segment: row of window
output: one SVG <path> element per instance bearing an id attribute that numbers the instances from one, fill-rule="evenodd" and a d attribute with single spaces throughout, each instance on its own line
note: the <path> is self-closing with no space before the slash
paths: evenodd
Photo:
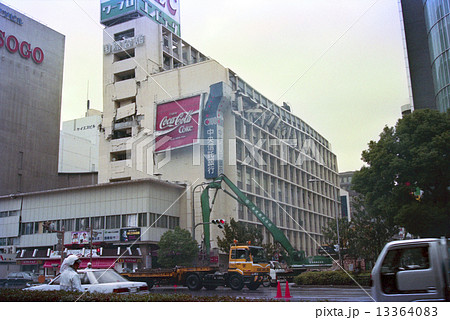
<path id="1" fill-rule="evenodd" d="M 19 210 L 13 210 L 11 211 L 0 211 L 0 218 L 7 217 L 18 216 L 19 214 Z"/>
<path id="2" fill-rule="evenodd" d="M 326 226 L 329 220 L 334 218 L 323 214 L 318 214 L 312 211 L 304 210 L 294 206 L 280 203 L 252 195 L 248 195 L 249 200 L 253 202 L 273 223 L 282 228 L 298 230 L 307 230 L 305 231 L 321 234 L 324 226 Z M 246 207 L 242 205 L 238 205 L 238 216 L 239 220 L 245 220 L 251 222 L 258 222 L 257 217 Z"/>
<path id="3" fill-rule="evenodd" d="M 237 75 L 230 71 L 229 80 L 233 90 L 238 90 L 243 93 L 255 100 L 258 103 L 265 109 L 271 111 L 266 114 L 274 114 L 284 122 L 295 128 L 297 128 L 306 133 L 321 144 L 328 148 L 329 148 L 329 142 L 325 139 L 311 127 L 299 118 L 291 113 L 288 106 L 280 107 L 275 104 L 259 93 L 237 76 Z M 262 118 L 259 113 L 255 114 L 256 119 L 262 120 Z"/>
<path id="4" fill-rule="evenodd" d="M 91 217 L 56 220 L 50 221 L 50 230 L 61 231 L 64 226 L 64 231 L 80 231 L 87 230 L 92 226 L 93 230 L 110 229 L 116 229 L 130 227 L 154 227 L 172 229 L 179 225 L 179 217 L 164 215 L 153 213 L 140 213 L 136 214 L 112 215 L 111 216 Z M 31 222 L 21 223 L 20 230 L 20 235 L 26 235 L 52 232 L 45 229 L 43 224 L 47 221 L 38 221 L 36 222 Z"/>
<path id="5" fill-rule="evenodd" d="M 245 159 L 250 155 L 250 160 L 256 161 L 254 154 L 258 153 L 263 157 L 265 152 L 272 154 L 278 157 L 284 163 L 289 163 L 301 168 L 305 171 L 328 180 L 335 179 L 336 163 L 336 158 L 326 147 L 312 139 L 306 134 L 297 130 L 290 130 L 288 134 L 272 130 L 269 134 L 269 128 L 263 127 L 259 127 L 247 119 L 236 116 L 235 126 L 236 128 L 236 135 L 239 139 L 237 143 L 237 148 L 236 152 L 245 153 Z M 259 159 L 258 164 L 264 159 Z"/>

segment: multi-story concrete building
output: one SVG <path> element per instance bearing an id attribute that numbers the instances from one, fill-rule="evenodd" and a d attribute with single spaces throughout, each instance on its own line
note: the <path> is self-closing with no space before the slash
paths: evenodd
<path id="1" fill-rule="evenodd" d="M 102 5 L 104 29 L 104 103 L 102 128 L 104 135 L 100 142 L 99 182 L 131 180 L 157 175 L 165 180 L 186 182 L 192 193 L 187 199 L 186 224 L 181 226 L 191 230 L 196 223 L 202 221 L 198 185 L 223 172 L 234 181 L 263 212 L 283 230 L 295 248 L 305 250 L 307 254 L 316 254 L 318 245 L 323 241 L 322 227 L 337 216 L 340 204 L 336 155 L 332 153 L 330 143 L 306 123 L 291 112 L 289 105 L 278 106 L 229 69 L 198 51 L 180 37 L 177 23 L 168 23 L 171 19 L 157 19 L 165 15 L 160 2 L 143 1 L 154 6 L 118 9 L 112 0 Z M 254 215 L 223 193 L 218 193 L 212 215 L 217 218 L 234 219 L 262 227 Z M 168 1 L 169 10 L 165 16 L 177 11 L 176 2 Z M 220 233 L 213 228 L 212 244 Z M 267 242 L 272 240 L 267 230 L 263 230 Z M 199 241 L 202 232 L 196 232 Z"/>
<path id="2" fill-rule="evenodd" d="M 61 250 L 58 246 L 58 232 L 50 232 L 43 227 L 49 221 L 53 231 L 64 231 L 60 244 L 64 244 L 66 255 L 71 253 L 81 256 L 84 268 L 90 260 L 91 251 L 90 230 L 92 227 L 93 267 L 113 267 L 120 272 L 125 268 L 133 270 L 137 267 L 150 266 L 156 261 L 156 245 L 163 233 L 180 225 L 186 225 L 186 216 L 181 213 L 186 212 L 186 194 L 184 185 L 171 183 L 152 178 L 122 182 L 102 184 L 17 194 L 13 197 L 0 195 L 0 254 L 4 260 L 0 265 L 0 277 L 5 277 L 8 269 L 12 271 L 11 262 L 19 264 L 22 271 L 30 271 L 51 276 L 57 273 L 61 258 Z"/>
<path id="3" fill-rule="evenodd" d="M 449 34 L 450 30 L 449 26 L 450 14 L 450 4 L 448 0 L 399 0 L 403 21 L 405 37 L 405 45 L 407 56 L 409 74 L 413 104 L 415 109 L 431 108 L 444 112 L 450 108 L 450 70 L 448 62 L 449 60 L 450 38 Z"/>
<path id="4" fill-rule="evenodd" d="M 61 34 L 34 20 L 0 3 L 0 72 L 2 80 L 0 82 L 0 147 L 1 151 L 0 156 L 0 195 L 49 189 L 55 186 L 58 178 L 58 158 L 60 117 L 65 37 Z"/>

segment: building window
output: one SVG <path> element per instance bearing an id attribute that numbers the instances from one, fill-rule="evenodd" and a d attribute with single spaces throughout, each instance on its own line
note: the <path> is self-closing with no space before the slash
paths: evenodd
<path id="1" fill-rule="evenodd" d="M 76 231 L 87 230 L 89 227 L 89 218 L 77 218 L 76 221 L 76 227 L 75 225 Z"/>
<path id="2" fill-rule="evenodd" d="M 131 152 L 124 151 L 120 151 L 118 152 L 114 152 L 110 154 L 111 158 L 111 162 L 127 160 L 128 158 L 129 160 L 131 156 Z"/>
<path id="3" fill-rule="evenodd" d="M 92 220 L 92 225 L 93 229 L 104 229 L 104 217 L 93 217 Z"/>
<path id="4" fill-rule="evenodd" d="M 122 215 L 122 227 L 137 227 L 137 223 L 138 215 L 136 214 L 130 214 L 128 215 Z"/>
<path id="5" fill-rule="evenodd" d="M 29 235 L 34 233 L 34 223 L 32 222 L 28 222 L 30 223 L 22 223 L 21 231 L 21 235 Z"/>
<path id="6" fill-rule="evenodd" d="M 106 216 L 106 229 L 113 229 L 120 228 L 120 215 L 115 215 L 111 216 Z"/>
<path id="7" fill-rule="evenodd" d="M 119 41 L 131 38 L 133 38 L 135 35 L 134 29 L 130 29 L 116 34 L 114 34 L 114 41 Z"/>
<path id="8" fill-rule="evenodd" d="M 168 220 L 166 215 L 161 215 L 157 214 L 157 216 L 156 227 L 161 228 L 168 228 Z"/>
<path id="9" fill-rule="evenodd" d="M 66 231 L 75 231 L 74 228 L 74 219 L 65 219 L 64 221 L 63 219 L 63 224 L 65 232 Z"/>
<path id="10" fill-rule="evenodd" d="M 135 57 L 135 50 L 134 48 L 128 50 L 119 52 L 115 54 L 114 55 L 114 62 L 120 61 L 128 59 Z"/>
<path id="11" fill-rule="evenodd" d="M 155 227 L 156 220 L 157 218 L 157 214 L 155 213 L 149 213 L 149 226 L 151 227 Z"/>
<path id="12" fill-rule="evenodd" d="M 176 217 L 169 216 L 168 219 L 169 225 L 169 229 L 175 229 L 175 227 L 179 226 L 179 219 L 180 218 Z"/>
<path id="13" fill-rule="evenodd" d="M 139 227 L 143 227 L 147 226 L 147 213 L 139 213 L 138 216 L 138 225 Z"/>
<path id="14" fill-rule="evenodd" d="M 135 69 L 131 69 L 133 70 L 129 70 L 114 74 L 114 81 L 117 82 L 118 82 L 126 80 L 135 78 Z"/>

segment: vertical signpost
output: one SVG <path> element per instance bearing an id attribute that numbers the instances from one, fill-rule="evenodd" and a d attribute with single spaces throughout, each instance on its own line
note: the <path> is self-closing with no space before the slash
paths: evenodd
<path id="1" fill-rule="evenodd" d="M 223 148 L 224 128 L 224 121 L 223 112 L 229 100 L 224 97 L 224 83 L 220 82 L 210 86 L 210 91 L 209 96 L 204 108 L 202 121 L 204 145 L 204 173 L 205 179 L 214 179 L 224 172 Z"/>

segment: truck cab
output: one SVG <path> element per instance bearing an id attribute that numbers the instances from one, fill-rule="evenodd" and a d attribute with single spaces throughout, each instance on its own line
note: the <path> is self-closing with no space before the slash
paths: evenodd
<path id="1" fill-rule="evenodd" d="M 265 251 L 262 247 L 246 245 L 235 245 L 230 248 L 228 273 L 230 274 L 230 282 L 232 282 L 235 278 L 240 278 L 249 289 L 254 290 L 260 286 L 270 272 L 270 267 L 269 262 L 266 256 Z M 235 283 L 239 282 L 235 279 Z M 234 273 L 235 277 L 232 277 Z"/>
<path id="2" fill-rule="evenodd" d="M 394 241 L 387 244 L 380 254 L 371 275 L 372 285 L 372 296 L 377 301 L 448 301 L 450 289 L 449 284 L 449 276 L 450 268 L 448 239 L 416 239 L 412 240 Z"/>

